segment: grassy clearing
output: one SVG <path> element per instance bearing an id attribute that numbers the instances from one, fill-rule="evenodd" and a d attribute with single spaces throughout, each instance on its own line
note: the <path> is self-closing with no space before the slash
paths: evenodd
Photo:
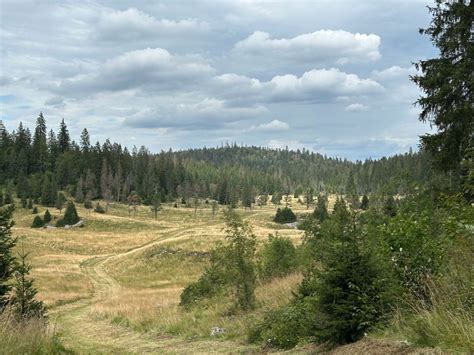
<path id="1" fill-rule="evenodd" d="M 218 306 L 210 300 L 206 310 L 201 309 L 194 312 L 185 312 L 178 307 L 180 293 L 185 286 L 198 278 L 208 261 L 207 252 L 213 248 L 216 242 L 224 237 L 223 228 L 222 207 L 214 219 L 209 206 L 204 205 L 195 214 L 192 208 L 175 208 L 171 205 L 164 205 L 156 221 L 149 207 L 141 206 L 129 218 L 128 207 L 120 204 L 110 205 L 107 215 L 90 212 L 78 205 L 78 214 L 85 219 L 85 227 L 71 230 L 57 229 L 30 229 L 34 215 L 28 210 L 18 208 L 15 212 L 16 225 L 13 230 L 15 236 L 25 235 L 25 247 L 31 253 L 30 260 L 33 266 L 32 275 L 35 279 L 40 299 L 50 306 L 53 319 L 57 319 L 58 325 L 67 346 L 78 351 L 104 351 L 109 347 L 119 352 L 131 346 L 127 338 L 131 336 L 134 342 L 132 348 L 138 351 L 160 345 L 172 352 L 187 352 L 191 349 L 201 349 L 202 353 L 215 348 L 228 353 L 235 348 L 246 352 L 256 348 L 252 345 L 243 345 L 247 327 L 252 320 L 265 310 L 279 306 L 287 301 L 300 279 L 299 274 L 258 287 L 257 294 L 259 309 L 253 314 L 233 314 L 230 306 Z M 302 231 L 282 227 L 272 222 L 275 209 L 272 205 L 250 210 L 238 210 L 252 225 L 259 241 L 265 240 L 269 234 L 277 231 L 299 243 Z M 211 339 L 210 330 L 214 325 L 228 329 L 224 337 Z M 126 329 L 143 334 L 155 334 L 154 338 L 146 340 L 145 348 L 140 347 L 140 336 L 120 329 Z M 49 208 L 54 222 L 61 217 L 57 209 Z M 294 209 L 302 213 L 311 212 L 301 205 L 294 205 Z M 45 208 L 39 207 L 39 215 L 43 216 Z"/>

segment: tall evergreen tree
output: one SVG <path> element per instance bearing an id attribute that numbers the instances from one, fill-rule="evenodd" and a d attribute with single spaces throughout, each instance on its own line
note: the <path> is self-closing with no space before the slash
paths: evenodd
<path id="1" fill-rule="evenodd" d="M 69 132 L 65 123 L 64 119 L 62 119 L 60 125 L 59 131 L 57 139 L 58 139 L 58 147 L 60 152 L 63 153 L 69 149 L 71 144 L 70 139 Z"/>
<path id="2" fill-rule="evenodd" d="M 437 166 L 443 170 L 451 172 L 458 186 L 460 179 L 460 163 L 468 149 L 470 137 L 474 131 L 474 80 L 473 76 L 474 68 L 474 20 L 474 1 L 460 0 L 454 1 L 436 0 L 436 6 L 428 8 L 433 17 L 429 27 L 425 29 L 420 29 L 420 33 L 428 36 L 433 43 L 439 50 L 439 57 L 420 61 L 415 66 L 422 73 L 411 78 L 425 94 L 416 101 L 422 109 L 420 120 L 438 128 L 435 134 L 426 134 L 421 137 L 422 146 L 431 153 Z"/>
<path id="3" fill-rule="evenodd" d="M 12 219 L 12 215 L 14 208 L 12 205 L 0 207 L 0 313 L 6 305 L 8 300 L 8 295 L 11 288 L 10 280 L 14 271 L 14 258 L 12 254 L 12 251 L 16 243 L 16 239 L 11 235 L 11 229 L 14 223 Z"/>
<path id="4" fill-rule="evenodd" d="M 32 148 L 33 166 L 31 170 L 37 172 L 43 172 L 47 170 L 48 164 L 48 157 L 47 133 L 46 122 L 41 111 L 36 122 L 36 126 L 33 139 Z"/>

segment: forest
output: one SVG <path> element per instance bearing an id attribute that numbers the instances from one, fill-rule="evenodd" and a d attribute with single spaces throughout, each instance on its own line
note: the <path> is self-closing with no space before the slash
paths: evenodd
<path id="1" fill-rule="evenodd" d="M 278 352 L 301 353 L 474 353 L 474 107 L 474 50 L 473 33 L 474 1 L 437 1 L 429 10 L 431 25 L 419 31 L 439 50 L 439 56 L 414 63 L 418 71 L 410 77 L 422 93 L 415 104 L 422 110 L 418 119 L 436 129 L 421 136 L 417 149 L 378 159 L 353 160 L 323 155 L 307 149 L 279 149 L 231 144 L 208 148 L 152 152 L 144 146 L 129 147 L 129 142 L 92 142 L 86 126 L 79 137 L 71 137 L 64 118 L 57 129 L 48 126 L 46 116 L 39 112 L 34 127 L 7 127 L 0 119 L 0 354 L 184 353 L 259 353 Z"/>

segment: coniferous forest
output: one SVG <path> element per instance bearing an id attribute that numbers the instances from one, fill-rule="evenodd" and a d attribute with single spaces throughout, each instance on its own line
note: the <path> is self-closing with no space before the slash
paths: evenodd
<path id="1" fill-rule="evenodd" d="M 430 41 L 437 54 L 417 61 L 411 71 L 395 66 L 363 80 L 353 73 L 346 78 L 347 96 L 360 83 L 380 91 L 381 85 L 373 81 L 402 74 L 418 87 L 418 120 L 432 129 L 417 137 L 419 145 L 401 154 L 358 160 L 324 155 L 312 150 L 226 143 L 219 146 L 155 152 L 143 145 L 130 147 L 130 142 L 92 141 L 86 126 L 79 137 L 71 136 L 65 118 L 54 128 L 40 109 L 34 127 L 17 120 L 14 128 L 11 119 L 0 120 L 0 354 L 205 353 L 264 353 L 290 350 L 296 353 L 374 354 L 387 353 L 474 353 L 474 1 L 436 1 L 428 7 L 429 23 L 418 32 Z M 326 30 L 288 39 L 272 39 L 268 33 L 257 32 L 234 46 L 233 55 L 250 46 L 250 58 L 262 51 L 298 46 L 323 39 L 329 56 L 342 43 L 372 39 L 365 46 L 375 45 L 369 60 L 378 60 L 379 36 Z M 226 81 L 251 82 L 248 91 L 276 87 L 281 91 L 263 101 L 286 100 L 280 92 L 296 81 L 292 96 L 316 75 L 345 74 L 336 68 L 307 72 L 303 76 L 283 75 L 266 82 L 228 73 L 203 82 L 212 86 Z M 148 26 L 154 31 L 193 25 L 193 19 L 182 21 L 157 20 L 136 8 L 114 12 L 109 23 L 101 18 L 102 31 L 124 20 L 137 32 Z M 291 126 L 277 119 L 266 124 L 249 126 L 244 132 L 286 132 Z M 215 72 L 201 63 L 188 64 L 188 59 L 203 60 L 199 54 L 177 58 L 183 70 Z M 106 73 L 117 61 L 122 69 L 140 50 L 104 63 Z M 360 103 L 347 106 L 344 111 L 369 116 L 371 108 Z M 153 50 L 147 47 L 137 66 L 141 72 L 150 68 L 144 64 Z M 81 75 L 67 82 L 71 87 L 85 78 L 101 79 L 100 75 Z M 154 61 L 170 60 L 174 55 L 161 49 Z M 334 65 L 346 65 L 350 59 L 341 56 Z M 346 102 L 348 97 L 339 96 L 330 103 Z M 241 99 L 223 106 L 232 107 L 246 101 Z M 0 104 L 13 98 L 0 95 Z M 143 82 L 150 78 L 133 73 Z M 111 37 L 92 37 L 109 42 Z M 305 104 L 315 103 L 303 95 Z M 95 88 L 87 81 L 86 90 Z"/>

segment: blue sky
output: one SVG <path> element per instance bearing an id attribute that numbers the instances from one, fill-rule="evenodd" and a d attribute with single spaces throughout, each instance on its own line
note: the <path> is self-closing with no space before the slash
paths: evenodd
<path id="1" fill-rule="evenodd" d="M 408 76 L 415 73 L 412 62 L 435 56 L 436 52 L 427 38 L 418 34 L 418 28 L 426 26 L 430 20 L 426 7 L 431 2 L 414 0 L 408 1 L 235 1 L 1 1 L 0 42 L 0 118 L 10 131 L 21 121 L 32 128 L 40 110 L 44 113 L 48 126 L 56 129 L 63 116 L 73 137 L 78 139 L 81 130 L 87 126 L 93 141 L 109 138 L 130 147 L 144 145 L 154 151 L 218 145 L 225 141 L 279 148 L 305 148 L 325 154 L 352 159 L 374 158 L 404 152 L 417 146 L 419 136 L 430 129 L 417 120 L 419 109 L 411 105 L 420 93 Z"/>

